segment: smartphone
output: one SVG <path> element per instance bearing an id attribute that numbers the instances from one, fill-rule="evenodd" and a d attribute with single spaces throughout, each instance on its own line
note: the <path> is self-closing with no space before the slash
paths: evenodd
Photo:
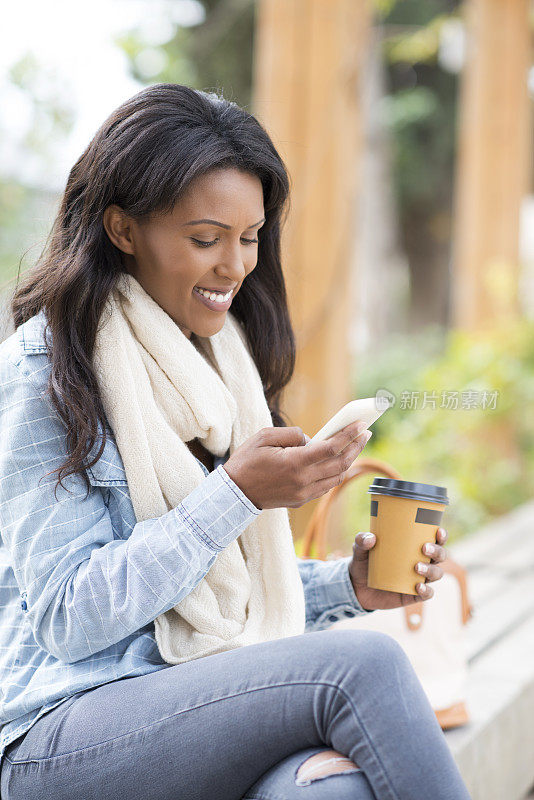
<path id="1" fill-rule="evenodd" d="M 360 420 L 365 423 L 367 430 L 390 406 L 384 403 L 382 397 L 378 405 L 376 397 L 353 400 L 342 407 L 309 441 L 306 446 L 314 442 L 318 442 L 328 438 L 353 422 Z"/>

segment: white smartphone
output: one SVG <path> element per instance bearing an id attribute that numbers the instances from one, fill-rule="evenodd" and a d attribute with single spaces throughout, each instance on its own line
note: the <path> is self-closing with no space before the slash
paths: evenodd
<path id="1" fill-rule="evenodd" d="M 365 423 L 367 430 L 390 406 L 385 404 L 382 397 L 377 405 L 377 397 L 360 399 L 351 401 L 342 407 L 310 440 L 307 445 L 316 442 L 322 441 L 333 435 L 351 423 L 360 420 Z"/>

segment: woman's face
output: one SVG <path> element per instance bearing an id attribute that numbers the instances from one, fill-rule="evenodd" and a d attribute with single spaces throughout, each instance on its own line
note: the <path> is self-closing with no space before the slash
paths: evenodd
<path id="1" fill-rule="evenodd" d="M 122 251 L 125 268 L 176 323 L 188 339 L 192 332 L 201 337 L 210 337 L 223 327 L 227 310 L 245 278 L 256 267 L 258 250 L 258 230 L 264 222 L 263 192 L 260 178 L 233 168 L 212 170 L 195 180 L 181 199 L 176 203 L 172 212 L 146 221 L 137 221 L 127 215 L 116 205 L 109 206 L 104 213 L 103 222 L 109 238 Z M 197 291 L 198 287 L 223 295 L 232 294 L 223 302 L 213 301 L 204 297 Z"/>

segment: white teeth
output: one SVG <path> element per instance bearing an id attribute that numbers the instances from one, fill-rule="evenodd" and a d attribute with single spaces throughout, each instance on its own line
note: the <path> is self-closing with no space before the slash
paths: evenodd
<path id="1" fill-rule="evenodd" d="M 223 303 L 228 301 L 232 294 L 232 290 L 225 295 L 219 294 L 220 293 L 209 292 L 201 288 L 195 287 L 195 291 L 204 296 L 215 302 Z"/>

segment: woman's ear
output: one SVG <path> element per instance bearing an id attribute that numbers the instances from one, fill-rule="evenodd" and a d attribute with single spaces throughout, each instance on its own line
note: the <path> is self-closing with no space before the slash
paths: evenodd
<path id="1" fill-rule="evenodd" d="M 134 255 L 134 245 L 132 235 L 132 220 L 118 205 L 110 205 L 105 210 L 103 214 L 103 224 L 109 238 L 114 245 L 124 253 Z"/>

